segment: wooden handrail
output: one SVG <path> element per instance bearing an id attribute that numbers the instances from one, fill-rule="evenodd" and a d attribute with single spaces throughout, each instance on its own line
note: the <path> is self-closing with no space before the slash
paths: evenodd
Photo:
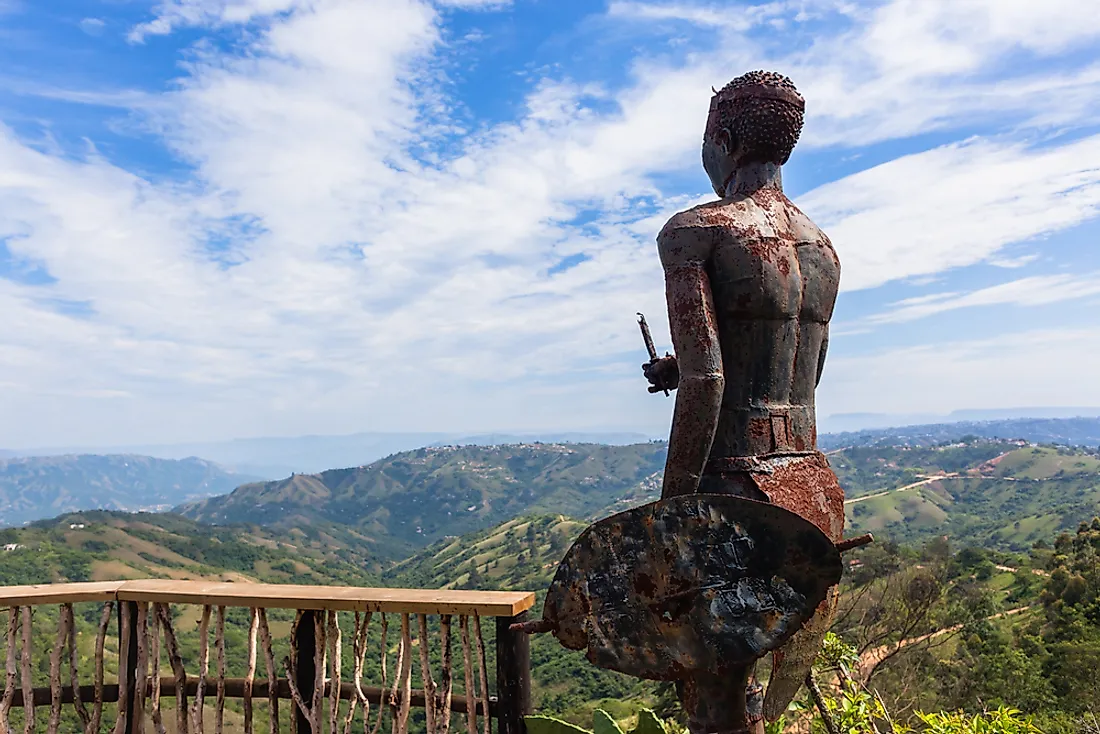
<path id="1" fill-rule="evenodd" d="M 530 609 L 535 603 L 535 593 L 524 592 L 370 588 L 168 580 L 137 580 L 131 581 L 77 583 L 0 587 L 0 606 L 25 606 L 90 602 L 124 601 L 306 610 L 324 610 L 424 614 L 444 614 L 513 617 Z"/>

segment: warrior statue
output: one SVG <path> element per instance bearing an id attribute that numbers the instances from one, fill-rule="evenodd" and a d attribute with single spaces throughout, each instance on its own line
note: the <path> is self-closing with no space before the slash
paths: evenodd
<path id="1" fill-rule="evenodd" d="M 838 290 L 840 263 L 828 238 L 782 191 L 781 170 L 800 136 L 805 103 L 788 77 L 758 70 L 736 78 L 712 98 L 702 149 L 703 165 L 720 200 L 674 215 L 657 237 L 665 275 L 668 313 L 676 356 L 653 360 L 642 367 L 654 391 L 678 388 L 662 492 L 663 499 L 693 493 L 730 494 L 777 504 L 796 513 L 818 526 L 834 543 L 841 539 L 844 525 L 843 493 L 824 455 L 816 450 L 815 391 L 825 362 L 829 324 Z M 833 615 L 837 598 L 835 586 L 803 629 L 776 653 L 763 711 L 769 720 L 780 716 L 804 680 Z"/>
<path id="2" fill-rule="evenodd" d="M 648 679 L 675 681 L 693 734 L 755 734 L 763 732 L 763 718 L 778 719 L 804 681 L 834 612 L 841 569 L 840 552 L 868 540 L 843 541 L 843 493 L 825 457 L 816 450 L 814 392 L 821 374 L 839 277 L 839 262 L 827 238 L 782 192 L 780 173 L 802 130 L 804 102 L 788 78 L 773 73 L 753 72 L 734 80 L 713 97 L 703 145 L 703 164 L 721 200 L 675 215 L 658 236 L 675 357 L 658 358 L 642 321 L 651 360 L 643 368 L 652 392 L 678 390 L 661 500 L 600 520 L 585 531 L 562 560 L 545 599 L 542 620 L 522 625 L 528 632 L 551 631 L 568 649 L 584 649 L 593 664 Z M 771 651 L 776 656 L 763 703 L 751 678 L 757 660 Z"/>

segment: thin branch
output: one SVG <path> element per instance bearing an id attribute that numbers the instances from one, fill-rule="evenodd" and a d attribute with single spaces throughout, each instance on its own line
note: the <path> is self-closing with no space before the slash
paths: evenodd
<path id="1" fill-rule="evenodd" d="M 195 734 L 203 734 L 204 728 L 204 716 L 205 692 L 209 671 L 209 627 L 212 610 L 211 605 L 204 605 L 202 611 L 199 627 L 199 673 L 195 697 L 192 703 L 191 710 L 192 724 Z"/>
<path id="2" fill-rule="evenodd" d="M 17 660 L 17 637 L 20 615 L 19 607 L 10 607 L 9 612 L 6 658 L 6 682 L 2 702 L 0 702 L 0 734 L 14 734 L 10 722 L 10 716 L 19 670 Z"/>
<path id="3" fill-rule="evenodd" d="M 61 608 L 61 613 L 65 619 L 65 623 L 68 631 L 66 643 L 69 653 L 69 676 L 73 694 L 73 702 L 74 708 L 81 722 L 82 731 L 87 732 L 91 720 L 91 716 L 85 704 L 81 698 L 79 687 L 79 652 L 76 641 L 76 630 L 74 610 L 72 604 L 63 604 Z"/>
<path id="4" fill-rule="evenodd" d="M 85 728 L 86 734 L 99 734 L 104 704 L 104 655 L 106 635 L 114 609 L 114 604 L 111 600 L 104 604 L 95 642 L 95 661 L 94 684 L 93 709 L 91 723 Z"/>
<path id="5" fill-rule="evenodd" d="M 429 644 L 427 620 L 427 614 L 418 614 L 418 628 L 419 657 L 422 686 L 424 691 L 426 724 L 428 734 L 436 734 L 436 685 L 432 675 L 429 657 Z"/>
<path id="6" fill-rule="evenodd" d="M 387 641 L 388 621 L 385 614 L 381 613 L 381 634 L 380 651 L 381 673 L 381 689 L 385 691 L 388 683 L 387 676 Z M 378 711 L 378 715 L 374 726 L 371 730 L 371 734 L 379 734 L 384 713 L 386 709 L 380 696 Z M 365 718 L 364 723 L 364 731 L 366 733 L 367 721 Z"/>
<path id="7" fill-rule="evenodd" d="M 470 640 L 468 618 L 465 614 L 460 619 L 460 630 L 462 646 L 464 667 L 464 690 L 467 701 L 466 722 L 467 734 L 477 734 L 477 721 L 476 690 L 473 673 L 471 644 Z"/>
<path id="8" fill-rule="evenodd" d="M 259 608 L 258 613 L 260 639 L 264 654 L 269 690 L 269 734 L 279 734 L 279 699 L 277 690 L 278 676 L 274 657 L 272 640 L 265 608 Z"/>
<path id="9" fill-rule="evenodd" d="M 482 707 L 482 734 L 490 734 L 490 718 L 488 714 L 489 708 L 488 680 L 484 639 L 482 633 L 479 615 L 474 614 L 473 619 L 479 672 L 480 700 Z"/>
<path id="10" fill-rule="evenodd" d="M 257 660 L 258 610 L 252 607 L 249 612 L 250 618 L 246 654 L 246 664 L 247 664 L 243 695 L 244 734 L 253 734 L 253 703 L 252 696 Z"/>

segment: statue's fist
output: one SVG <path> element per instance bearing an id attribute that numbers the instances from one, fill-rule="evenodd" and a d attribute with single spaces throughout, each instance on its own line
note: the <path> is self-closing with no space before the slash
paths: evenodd
<path id="1" fill-rule="evenodd" d="M 664 357 L 653 360 L 642 365 L 643 374 L 651 384 L 648 390 L 652 393 L 668 390 L 673 390 L 677 388 L 679 379 L 679 372 L 678 363 L 675 356 L 668 355 Z"/>

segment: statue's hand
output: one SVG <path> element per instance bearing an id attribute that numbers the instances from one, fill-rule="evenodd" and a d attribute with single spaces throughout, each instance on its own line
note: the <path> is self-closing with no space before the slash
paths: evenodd
<path id="1" fill-rule="evenodd" d="M 677 389 L 679 378 L 679 372 L 678 363 L 675 356 L 667 355 L 643 364 L 642 369 L 645 376 L 652 385 L 647 389 L 651 393 Z"/>

